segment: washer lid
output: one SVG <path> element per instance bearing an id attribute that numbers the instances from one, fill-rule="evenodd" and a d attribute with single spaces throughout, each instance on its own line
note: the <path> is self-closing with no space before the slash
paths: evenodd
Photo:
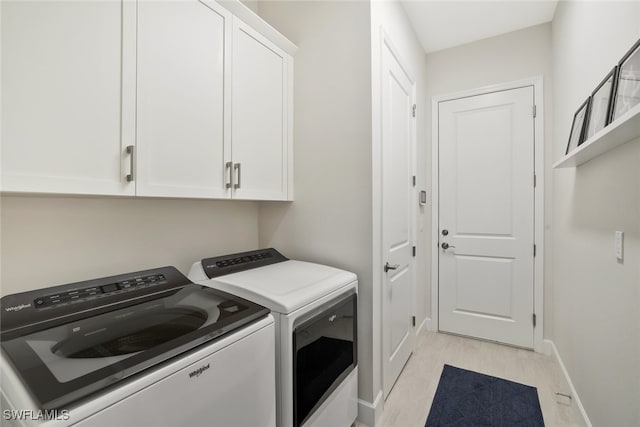
<path id="1" fill-rule="evenodd" d="M 61 408 L 101 391 L 197 347 L 228 335 L 268 315 L 269 309 L 207 286 L 193 284 L 172 266 L 141 271 L 5 296 L 0 299 L 1 321 L 0 347 L 40 408 L 45 410 Z"/>
<path id="2" fill-rule="evenodd" d="M 357 276 L 353 273 L 323 265 L 299 261 L 289 260 L 283 262 L 223 276 L 208 280 L 202 280 L 206 277 L 203 272 L 201 263 L 194 264 L 189 275 L 190 279 L 211 287 L 226 291 L 264 306 L 276 312 L 288 314 L 316 300 L 357 280 Z"/>

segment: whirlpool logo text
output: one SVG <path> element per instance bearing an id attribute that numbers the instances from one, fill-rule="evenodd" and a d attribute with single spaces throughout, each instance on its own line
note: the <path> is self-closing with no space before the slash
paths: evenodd
<path id="1" fill-rule="evenodd" d="M 16 312 L 22 310 L 22 309 L 31 307 L 31 304 L 21 304 L 16 306 L 6 307 L 5 309 L 7 312 L 16 311 Z"/>
<path id="2" fill-rule="evenodd" d="M 196 378 L 202 374 L 202 373 L 210 368 L 210 364 L 206 364 L 208 365 L 203 365 L 203 366 L 189 373 L 189 377 L 192 378 Z"/>

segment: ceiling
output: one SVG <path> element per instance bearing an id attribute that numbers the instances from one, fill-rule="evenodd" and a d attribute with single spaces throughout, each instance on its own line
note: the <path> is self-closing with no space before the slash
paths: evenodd
<path id="1" fill-rule="evenodd" d="M 473 1 L 443 0 L 400 0 L 426 53 L 437 51 L 483 39 L 551 21 L 557 4 L 557 0 L 517 0 L 487 1 L 477 0 Z"/>

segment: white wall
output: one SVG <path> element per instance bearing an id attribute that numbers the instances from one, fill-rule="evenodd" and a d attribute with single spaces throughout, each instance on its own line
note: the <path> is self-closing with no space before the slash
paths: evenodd
<path id="1" fill-rule="evenodd" d="M 373 363 L 379 352 L 374 351 L 372 321 L 371 228 L 371 130 L 370 11 L 368 2 L 290 2 L 260 1 L 260 15 L 300 48 L 295 56 L 294 121 L 295 202 L 290 203 L 264 203 L 260 204 L 259 223 L 260 245 L 277 247 L 287 257 L 327 264 L 355 272 L 359 278 L 359 391 L 361 399 L 372 402 L 374 388 Z"/>
<path id="2" fill-rule="evenodd" d="M 240 0 L 242 3 L 250 9 L 257 14 L 259 13 L 260 1 L 258 0 Z"/>
<path id="3" fill-rule="evenodd" d="M 554 170 L 553 203 L 553 293 L 553 339 L 592 423 L 596 426 L 623 426 L 640 425 L 640 141 L 635 140 L 576 168 Z M 573 116 L 578 107 L 607 73 L 640 36 L 640 2 L 570 2 L 560 1 L 555 15 L 552 28 L 554 95 L 553 159 L 558 160 L 565 150 Z M 614 253 L 614 230 L 625 231 L 625 260 L 623 264 L 617 263 Z"/>
<path id="4" fill-rule="evenodd" d="M 545 159 L 545 246 L 544 327 L 544 336 L 551 335 L 552 313 L 551 264 L 551 237 L 551 177 L 552 143 L 551 139 L 552 113 L 552 84 L 551 45 L 551 24 L 543 24 L 453 48 L 436 52 L 426 55 L 427 84 L 426 88 L 428 129 L 431 129 L 431 100 L 433 96 L 466 90 L 538 76 L 543 76 L 544 83 Z M 430 172 L 431 159 L 431 132 L 426 137 L 426 161 Z M 427 186 L 431 189 L 431 176 L 427 175 Z M 428 235 L 428 247 L 432 246 L 430 233 Z M 430 297 L 430 285 L 426 296 Z M 430 222 L 424 227 L 431 228 Z M 429 316 L 431 303 L 429 298 Z"/>
<path id="5" fill-rule="evenodd" d="M 7 294 L 172 264 L 186 275 L 192 263 L 205 257 L 253 249 L 258 246 L 258 205 L 252 202 L 153 199 L 33 197 L 3 196 L 1 200 L 1 294 Z"/>

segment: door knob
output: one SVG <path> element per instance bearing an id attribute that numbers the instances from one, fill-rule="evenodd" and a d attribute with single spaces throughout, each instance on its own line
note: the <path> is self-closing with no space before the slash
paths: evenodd
<path id="1" fill-rule="evenodd" d="M 387 261 L 384 267 L 384 271 L 387 272 L 390 270 L 395 270 L 399 268 L 399 264 L 390 265 Z"/>
<path id="2" fill-rule="evenodd" d="M 445 250 L 446 250 L 450 248 L 455 248 L 455 246 L 451 245 L 450 246 L 447 242 L 443 242 L 441 245 L 442 249 Z"/>
<path id="3" fill-rule="evenodd" d="M 443 229 L 441 233 L 442 233 L 443 236 L 447 236 L 449 233 L 450 232 L 446 229 Z"/>

